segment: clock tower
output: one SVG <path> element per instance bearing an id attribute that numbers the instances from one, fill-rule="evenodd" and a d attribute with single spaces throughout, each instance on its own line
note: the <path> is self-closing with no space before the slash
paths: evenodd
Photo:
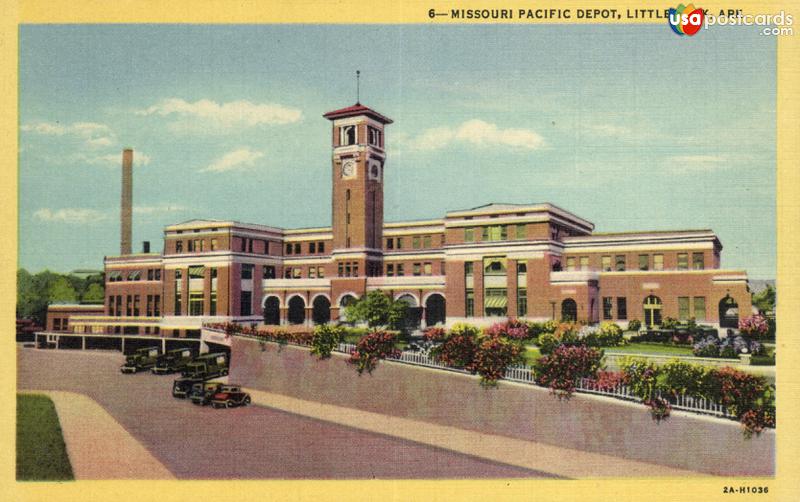
<path id="1" fill-rule="evenodd" d="M 333 256 L 338 277 L 358 277 L 382 275 L 383 184 L 386 155 L 384 148 L 384 126 L 393 123 L 390 119 L 357 102 L 353 106 L 325 113 L 324 117 L 332 121 L 332 206 Z"/>

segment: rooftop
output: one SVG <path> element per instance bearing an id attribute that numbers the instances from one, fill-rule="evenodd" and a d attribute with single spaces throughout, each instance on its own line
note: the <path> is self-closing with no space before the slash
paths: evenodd
<path id="1" fill-rule="evenodd" d="M 370 108 L 359 103 L 354 105 L 325 113 L 322 117 L 332 120 L 361 115 L 366 115 L 384 124 L 391 124 L 393 121 L 387 117 L 377 112 Z"/>

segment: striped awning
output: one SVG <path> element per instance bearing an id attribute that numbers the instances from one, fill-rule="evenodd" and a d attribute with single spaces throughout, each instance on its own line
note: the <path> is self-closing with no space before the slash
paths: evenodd
<path id="1" fill-rule="evenodd" d="M 107 279 L 111 280 L 120 278 L 122 275 L 123 274 L 119 271 L 111 271 L 108 275 Z"/>
<path id="2" fill-rule="evenodd" d="M 485 308 L 507 308 L 507 297 L 493 297 L 491 296 L 486 298 L 485 303 Z"/>
<path id="3" fill-rule="evenodd" d="M 202 278 L 204 274 L 204 266 L 190 266 L 188 269 L 188 274 L 190 278 Z"/>
<path id="4" fill-rule="evenodd" d="M 128 280 L 138 280 L 140 276 L 141 272 L 142 271 L 137 270 L 135 271 L 131 271 L 128 275 Z"/>

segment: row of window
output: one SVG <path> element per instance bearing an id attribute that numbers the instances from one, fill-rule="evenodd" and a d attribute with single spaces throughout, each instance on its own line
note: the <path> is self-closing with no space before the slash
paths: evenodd
<path id="1" fill-rule="evenodd" d="M 69 318 L 53 318 L 53 331 L 67 331 L 69 323 Z"/>
<path id="2" fill-rule="evenodd" d="M 339 128 L 339 145 L 342 146 L 356 145 L 358 142 L 358 134 L 356 125 L 346 125 Z M 367 126 L 367 139 L 369 144 L 383 149 L 383 135 L 381 130 L 372 126 Z"/>
<path id="3" fill-rule="evenodd" d="M 119 271 L 113 271 L 108 274 L 107 281 L 109 282 L 132 281 L 137 281 L 142 280 L 142 270 L 134 270 L 125 272 Z M 160 267 L 155 269 L 146 269 L 146 277 L 148 281 L 161 281 L 161 271 Z"/>
<path id="4" fill-rule="evenodd" d="M 706 298 L 701 296 L 699 297 L 686 297 L 678 297 L 678 318 L 681 320 L 687 320 L 693 316 L 697 321 L 702 321 L 706 320 Z M 602 297 L 602 314 L 604 320 L 618 319 L 619 320 L 627 320 L 627 302 L 625 297 L 616 297 L 616 316 L 614 316 L 614 297 Z"/>
<path id="5" fill-rule="evenodd" d="M 410 236 L 411 242 L 411 249 L 428 249 L 433 248 L 433 235 L 416 235 L 414 236 Z M 386 249 L 390 250 L 395 249 L 399 250 L 404 248 L 404 237 L 398 237 L 394 238 L 386 238 Z M 439 244 L 442 245 L 444 237 L 440 234 L 439 239 Z"/>
<path id="6" fill-rule="evenodd" d="M 644 271 L 651 270 L 659 271 L 664 269 L 664 254 L 638 254 L 638 270 Z M 626 271 L 628 267 L 626 255 L 617 255 L 613 256 L 613 262 L 611 255 L 601 256 L 601 270 L 606 271 Z M 590 270 L 589 256 L 582 256 L 576 257 L 572 256 L 566 258 L 566 271 L 586 270 Z M 694 270 L 703 270 L 705 267 L 704 252 L 695 252 L 691 254 L 691 268 Z M 689 270 L 689 253 L 677 253 L 677 270 Z"/>
<path id="7" fill-rule="evenodd" d="M 141 313 L 140 308 L 141 295 L 112 295 L 108 297 L 108 307 L 109 315 L 117 317 L 128 316 L 138 317 Z M 146 295 L 146 309 L 144 313 L 147 317 L 161 317 L 161 295 Z M 123 308 L 123 297 L 125 307 Z"/>
<path id="8" fill-rule="evenodd" d="M 204 279 L 205 266 L 193 266 L 188 268 L 187 275 L 189 279 Z M 183 275 L 183 271 L 179 269 L 175 269 L 174 275 L 176 282 L 182 279 Z M 217 268 L 209 268 L 209 274 L 211 279 L 216 279 L 218 275 L 218 271 Z"/>
<path id="9" fill-rule="evenodd" d="M 325 241 L 318 241 L 316 242 L 309 242 L 307 246 L 307 254 L 325 254 Z M 285 248 L 285 255 L 302 254 L 302 248 L 301 243 L 286 243 Z"/>
<path id="10" fill-rule="evenodd" d="M 483 259 L 484 276 L 505 276 L 507 273 L 507 260 L 503 257 L 488 257 Z M 472 277 L 474 274 L 474 262 L 465 262 L 464 265 L 466 277 Z M 527 274 L 527 264 L 523 262 L 517 262 L 516 268 L 517 270 L 517 274 Z"/>
<path id="11" fill-rule="evenodd" d="M 508 229 L 509 225 L 488 225 L 490 226 L 472 227 L 464 227 L 464 243 L 476 242 L 476 236 L 479 231 L 481 236 L 480 242 L 504 241 L 509 240 Z M 524 240 L 526 237 L 526 224 L 522 223 L 513 225 L 514 230 L 513 235 L 513 240 Z"/>
<path id="12" fill-rule="evenodd" d="M 206 239 L 192 239 L 185 241 L 187 252 L 202 252 L 206 251 Z M 175 243 L 175 253 L 184 253 L 184 240 L 177 240 Z M 209 251 L 215 251 L 219 249 L 217 238 L 211 238 L 209 241 Z"/>

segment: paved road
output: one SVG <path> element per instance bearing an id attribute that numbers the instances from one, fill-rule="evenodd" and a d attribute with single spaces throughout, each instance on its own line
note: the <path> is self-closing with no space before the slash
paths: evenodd
<path id="1" fill-rule="evenodd" d="M 178 478 L 193 479 L 311 478 L 315 479 L 350 478 L 408 479 L 415 478 L 486 478 L 551 477 L 545 473 L 501 464 L 416 443 L 257 406 L 219 410 L 197 406 L 171 396 L 172 377 L 149 374 L 122 375 L 118 369 L 124 359 L 119 353 L 92 351 L 51 351 L 32 349 L 18 349 L 18 388 L 32 390 L 63 390 L 86 394 L 102 406 Z"/>

